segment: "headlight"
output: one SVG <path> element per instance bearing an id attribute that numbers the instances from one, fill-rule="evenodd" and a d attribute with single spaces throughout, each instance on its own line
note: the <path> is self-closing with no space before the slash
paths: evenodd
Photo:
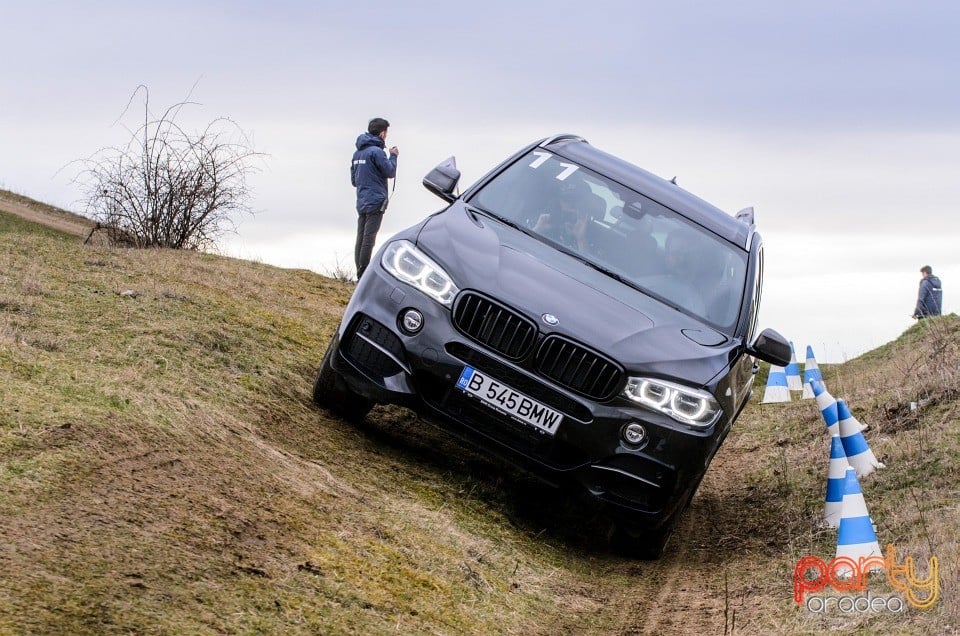
<path id="1" fill-rule="evenodd" d="M 449 307 L 459 290 L 443 269 L 411 243 L 405 240 L 400 240 L 389 244 L 385 250 L 381 259 L 381 264 L 387 271 L 400 280 L 413 286 L 444 305 Z"/>
<path id="2" fill-rule="evenodd" d="M 660 380 L 638 377 L 630 377 L 623 393 L 628 398 L 654 411 L 662 413 L 680 422 L 696 428 L 707 428 L 715 422 L 722 411 L 715 399 L 707 392 Z"/>

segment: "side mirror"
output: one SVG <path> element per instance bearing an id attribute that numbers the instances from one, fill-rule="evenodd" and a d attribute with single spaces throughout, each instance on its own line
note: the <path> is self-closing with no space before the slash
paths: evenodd
<path id="1" fill-rule="evenodd" d="M 455 158 L 451 157 L 441 163 L 431 170 L 424 178 L 422 183 L 428 190 L 448 202 L 453 202 L 456 198 L 455 192 L 461 173 L 456 167 Z"/>
<path id="2" fill-rule="evenodd" d="M 747 348 L 747 352 L 764 361 L 774 365 L 786 367 L 791 361 L 792 353 L 789 342 L 783 336 L 773 329 L 764 329 L 752 345 Z"/>

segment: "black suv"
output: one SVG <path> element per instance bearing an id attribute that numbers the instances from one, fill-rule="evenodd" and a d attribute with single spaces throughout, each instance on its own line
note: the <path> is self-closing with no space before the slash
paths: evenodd
<path id="1" fill-rule="evenodd" d="M 381 249 L 360 280 L 317 373 L 313 401 L 349 418 L 363 418 L 375 403 L 396 403 L 557 485 L 576 485 L 608 505 L 618 522 L 614 536 L 619 547 L 647 559 L 659 556 L 673 526 L 697 488 L 711 460 L 748 399 L 757 368 L 754 357 L 782 366 L 790 362 L 790 346 L 778 333 L 767 329 L 754 340 L 761 292 L 762 246 L 749 207 L 734 218 L 677 186 L 598 149 L 576 135 L 559 135 L 534 143 L 509 158 L 460 195 L 454 194 L 460 174 L 451 158 L 428 173 L 423 184 L 450 205 L 394 237 Z"/>

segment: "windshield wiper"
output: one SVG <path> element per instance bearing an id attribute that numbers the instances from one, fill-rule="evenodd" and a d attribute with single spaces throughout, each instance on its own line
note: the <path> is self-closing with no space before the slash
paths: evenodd
<path id="1" fill-rule="evenodd" d="M 571 251 L 563 246 L 559 246 L 560 250 L 595 270 L 627 286 L 648 296 L 652 296 L 661 302 L 679 311 L 685 312 L 685 310 L 673 302 L 660 296 L 641 286 L 629 279 L 603 266 L 596 263 L 577 253 Z"/>
<path id="2" fill-rule="evenodd" d="M 592 261 L 580 254 L 565 248 L 561 248 L 564 252 L 597 271 L 617 281 L 640 291 L 645 291 L 633 282 L 619 274 L 607 268 Z"/>
<path id="3" fill-rule="evenodd" d="M 588 259 L 582 255 L 533 231 L 529 228 L 495 213 L 475 205 L 466 206 L 470 209 L 475 210 L 506 225 L 553 246 L 562 252 L 603 274 L 619 282 L 644 293 L 649 292 L 632 281 L 613 271 Z"/>
<path id="4" fill-rule="evenodd" d="M 532 237 L 539 237 L 539 235 L 533 232 L 528 228 L 514 221 L 485 209 L 469 203 L 466 207 L 471 210 L 475 210 L 510 227 L 518 230 Z"/>

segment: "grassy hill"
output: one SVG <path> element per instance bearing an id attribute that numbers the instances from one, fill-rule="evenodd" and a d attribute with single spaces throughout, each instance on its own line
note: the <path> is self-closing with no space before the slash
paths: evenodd
<path id="1" fill-rule="evenodd" d="M 54 229 L 64 233 L 87 237 L 96 225 L 94 221 L 86 217 L 40 202 L 10 191 L 0 189 L 0 209 L 10 215 L 14 215 L 26 220 L 33 221 L 43 227 Z"/>
<path id="2" fill-rule="evenodd" d="M 823 424 L 812 401 L 760 406 L 762 386 L 718 455 L 663 559 L 651 564 L 618 557 L 597 538 L 601 522 L 560 494 L 458 445 L 402 409 L 377 407 L 364 425 L 349 425 L 309 402 L 312 376 L 353 287 L 313 273 L 198 253 L 83 246 L 81 238 L 7 214 L 0 199 L 0 633 L 302 633 L 559 634 L 815 633 L 829 629 L 869 633 L 948 633 L 960 626 L 958 561 L 960 426 L 960 320 L 955 315 L 918 324 L 893 343 L 825 372 L 827 386 L 871 426 L 866 437 L 887 467 L 861 482 L 881 545 L 892 543 L 924 567 L 931 554 L 940 558 L 941 599 L 933 609 L 895 613 L 814 615 L 792 603 L 792 567 L 802 555 L 834 556 L 836 533 L 819 527 L 828 449 Z M 874 596 L 891 592 L 882 580 L 870 582 Z"/>

